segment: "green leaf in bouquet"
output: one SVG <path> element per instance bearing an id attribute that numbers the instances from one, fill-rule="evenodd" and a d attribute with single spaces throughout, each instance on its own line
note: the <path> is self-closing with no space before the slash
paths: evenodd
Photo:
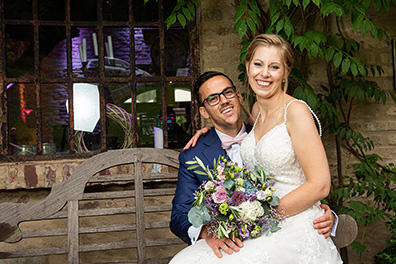
<path id="1" fill-rule="evenodd" d="M 275 196 L 272 196 L 272 198 L 269 202 L 270 205 L 273 206 L 277 206 L 279 203 L 279 197 Z"/>
<path id="2" fill-rule="evenodd" d="M 274 221 L 271 221 L 269 222 L 270 226 L 270 232 L 274 233 L 275 232 L 279 231 L 281 229 L 278 225 L 278 222 Z"/>
<path id="3" fill-rule="evenodd" d="M 187 170 L 190 170 L 195 169 L 199 167 L 199 165 L 195 165 L 197 164 L 193 165 L 187 168 Z"/>
<path id="4" fill-rule="evenodd" d="M 196 164 L 198 163 L 194 160 L 191 160 L 184 162 L 188 165 Z"/>
<path id="5" fill-rule="evenodd" d="M 223 227 L 224 223 L 220 223 L 218 228 L 217 233 L 218 238 L 222 238 L 226 237 L 229 238 L 229 235 L 227 230 L 224 226 Z"/>
<path id="6" fill-rule="evenodd" d="M 223 187 L 227 189 L 225 190 L 233 190 L 231 189 L 235 188 L 235 181 L 232 179 L 228 179 L 223 182 Z"/>
<path id="7" fill-rule="evenodd" d="M 207 173 L 203 171 L 197 170 L 195 171 L 194 172 L 201 175 L 207 175 Z"/>
<path id="8" fill-rule="evenodd" d="M 219 214 L 216 219 L 220 221 L 223 221 L 224 222 L 228 220 L 228 217 L 226 215 L 220 214 Z"/>
<path id="9" fill-rule="evenodd" d="M 209 210 L 205 207 L 201 206 L 203 207 L 193 207 L 189 210 L 188 215 L 188 219 L 191 224 L 195 227 L 197 228 L 201 226 L 202 225 L 207 224 L 210 220 Z"/>
<path id="10" fill-rule="evenodd" d="M 261 203 L 264 210 L 264 215 L 268 215 L 270 213 L 270 209 L 271 209 L 267 202 L 263 202 L 265 203 Z"/>

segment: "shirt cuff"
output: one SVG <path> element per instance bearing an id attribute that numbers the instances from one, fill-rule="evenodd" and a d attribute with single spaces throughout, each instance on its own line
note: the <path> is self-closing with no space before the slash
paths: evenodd
<path id="1" fill-rule="evenodd" d="M 331 234 L 331 236 L 335 237 L 336 235 L 336 231 L 338 224 L 338 216 L 335 212 L 331 210 L 335 218 L 334 223 Z"/>
<path id="2" fill-rule="evenodd" d="M 198 241 L 199 237 L 202 227 L 202 224 L 201 226 L 197 228 L 192 226 L 189 227 L 188 231 L 188 235 L 191 241 L 191 245 L 195 244 Z"/>

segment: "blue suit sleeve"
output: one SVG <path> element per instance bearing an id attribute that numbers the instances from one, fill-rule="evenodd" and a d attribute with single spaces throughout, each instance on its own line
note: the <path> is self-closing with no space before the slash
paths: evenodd
<path id="1" fill-rule="evenodd" d="M 194 199 L 194 194 L 198 189 L 201 183 L 200 179 L 197 176 L 193 171 L 187 170 L 188 166 L 185 162 L 193 159 L 188 157 L 184 151 L 179 156 L 179 164 L 178 177 L 176 191 L 174 198 L 172 202 L 172 211 L 170 224 L 170 228 L 173 233 L 179 237 L 188 244 L 192 244 L 188 235 L 188 230 L 191 224 L 188 220 L 188 212 L 192 206 Z"/>

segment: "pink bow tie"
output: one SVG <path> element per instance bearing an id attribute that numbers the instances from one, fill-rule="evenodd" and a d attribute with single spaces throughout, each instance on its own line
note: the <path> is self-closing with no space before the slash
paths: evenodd
<path id="1" fill-rule="evenodd" d="M 241 136 L 234 137 L 234 138 L 227 135 L 224 135 L 222 138 L 222 148 L 226 150 L 226 149 L 230 148 L 233 144 L 238 144 L 240 145 L 243 139 L 247 136 L 247 132 L 245 132 L 240 135 Z"/>

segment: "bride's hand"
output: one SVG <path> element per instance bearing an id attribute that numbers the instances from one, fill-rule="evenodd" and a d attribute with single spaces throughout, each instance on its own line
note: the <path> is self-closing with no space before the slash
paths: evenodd
<path id="1" fill-rule="evenodd" d="M 207 228 L 202 226 L 200 238 L 206 239 L 205 240 L 209 247 L 211 247 L 213 251 L 218 258 L 222 258 L 223 256 L 221 252 L 220 253 L 220 248 L 224 250 L 224 252 L 225 252 L 230 255 L 234 252 L 238 252 L 243 246 L 243 244 L 241 240 L 237 238 L 236 237 L 235 242 L 232 240 L 227 238 L 221 239 L 214 237 L 210 236 L 207 232 Z"/>
<path id="2" fill-rule="evenodd" d="M 320 204 L 321 208 L 325 210 L 325 214 L 319 217 L 314 220 L 314 228 L 317 229 L 319 234 L 323 234 L 325 238 L 328 238 L 331 234 L 333 226 L 334 226 L 335 218 L 329 206 L 325 204 Z"/>
<path id="3" fill-rule="evenodd" d="M 189 141 L 185 146 L 183 149 L 184 150 L 186 150 L 190 148 L 191 147 L 195 147 L 196 144 L 200 136 L 207 133 L 211 128 L 212 127 L 204 127 L 196 132 L 196 133 Z"/>

